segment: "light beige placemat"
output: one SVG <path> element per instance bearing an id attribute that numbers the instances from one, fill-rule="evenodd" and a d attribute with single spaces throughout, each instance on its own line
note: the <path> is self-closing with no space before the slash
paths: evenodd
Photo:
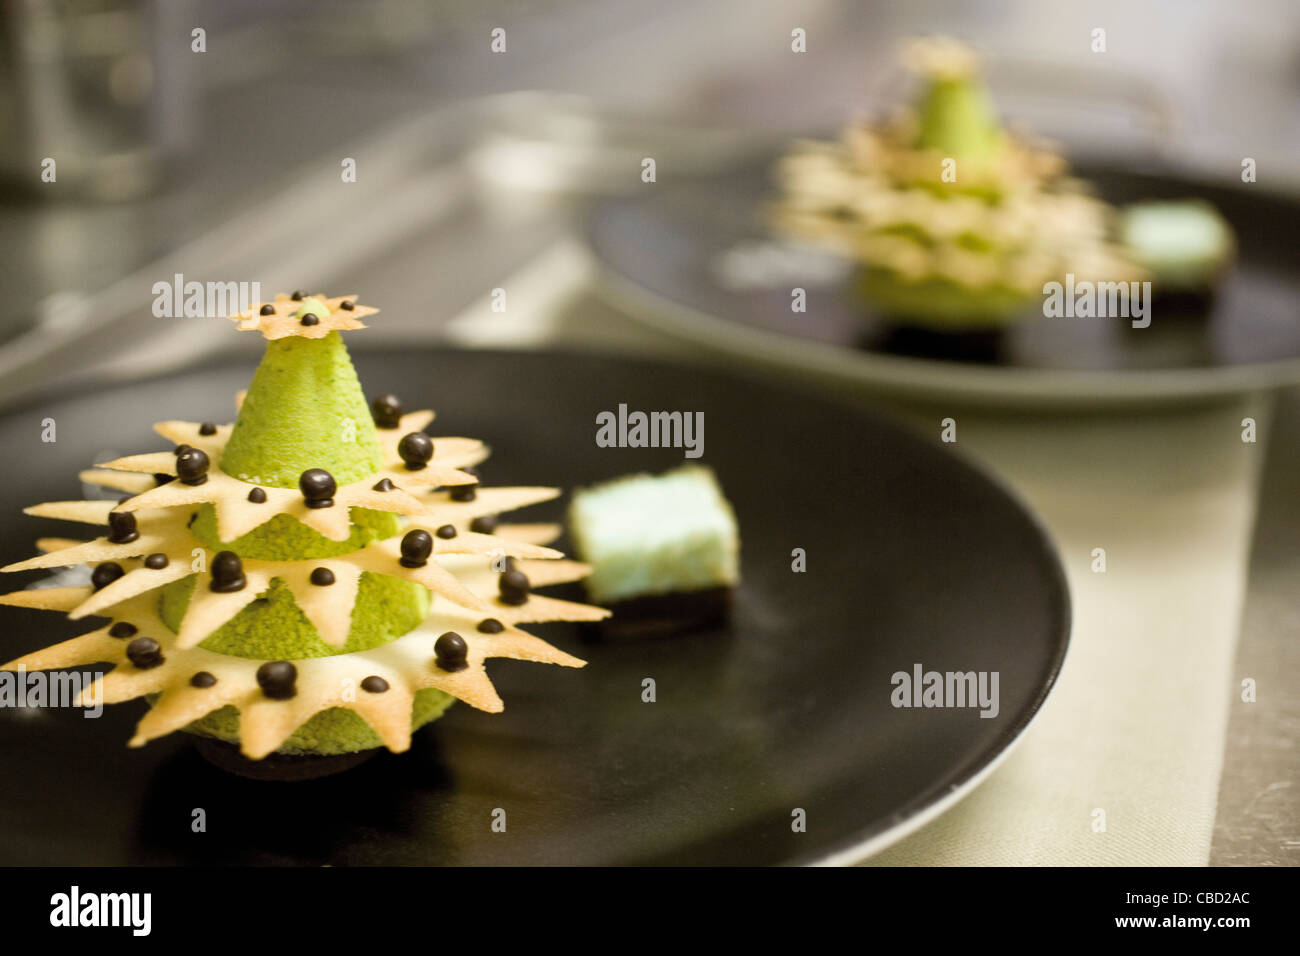
<path id="1" fill-rule="evenodd" d="M 1046 524 L 1061 550 L 1072 594 L 1075 630 L 1059 684 L 1018 747 L 994 774 L 955 808 L 872 859 L 873 864 L 974 865 L 1203 865 L 1208 861 L 1228 709 L 1237 682 L 1232 672 L 1254 516 L 1256 483 L 1263 442 L 1243 443 L 1241 421 L 1249 416 L 1264 430 L 1268 401 L 1258 397 L 1196 409 L 1148 414 L 1020 420 L 948 413 L 957 420 L 958 445 L 1009 481 Z M 1096 548 L 1105 549 L 1106 572 L 1093 571 Z M 928 416 L 936 435 L 941 414 Z"/>

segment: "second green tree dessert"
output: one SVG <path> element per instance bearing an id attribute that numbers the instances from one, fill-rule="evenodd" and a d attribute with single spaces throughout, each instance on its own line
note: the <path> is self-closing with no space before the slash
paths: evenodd
<path id="1" fill-rule="evenodd" d="M 1142 278 L 1142 271 L 1114 238 L 1113 211 L 1071 177 L 1059 152 L 1008 133 L 999 122 L 971 50 L 943 37 L 911 42 L 903 57 L 921 84 L 916 104 L 886 123 L 849 125 L 838 142 L 801 142 L 778 166 L 781 195 L 770 211 L 777 231 L 833 249 L 858 264 L 857 284 L 861 298 L 890 323 L 950 331 L 995 329 L 1010 323 L 1041 299 L 1044 284 L 1072 272 L 1079 280 L 1130 281 Z"/>

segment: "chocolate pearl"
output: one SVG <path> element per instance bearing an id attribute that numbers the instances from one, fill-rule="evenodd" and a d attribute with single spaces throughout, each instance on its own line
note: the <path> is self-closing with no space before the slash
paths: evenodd
<path id="1" fill-rule="evenodd" d="M 299 486 L 308 508 L 317 509 L 332 507 L 334 503 L 333 496 L 338 488 L 332 474 L 322 469 L 314 468 L 303 472 L 299 480 Z"/>
<path id="2" fill-rule="evenodd" d="M 203 422 L 199 428 L 199 434 L 202 436 L 208 436 L 215 435 L 217 431 L 217 426 L 211 422 Z"/>
<path id="3" fill-rule="evenodd" d="M 117 544 L 124 544 L 139 539 L 136 516 L 130 512 L 111 512 L 108 517 L 108 523 L 110 531 L 108 538 L 109 542 Z"/>
<path id="4" fill-rule="evenodd" d="M 164 662 L 160 644 L 154 639 L 147 637 L 137 637 L 126 646 L 126 654 L 131 663 L 140 669 L 148 669 L 158 666 Z"/>
<path id="5" fill-rule="evenodd" d="M 256 487 L 248 493 L 247 500 L 252 503 L 265 503 L 267 500 L 267 495 L 265 490 L 259 487 Z"/>
<path id="6" fill-rule="evenodd" d="M 526 575 L 519 570 L 511 569 L 501 574 L 499 581 L 500 600 L 505 604 L 514 605 L 522 605 L 528 600 L 530 583 Z"/>
<path id="7" fill-rule="evenodd" d="M 470 530 L 476 533 L 487 534 L 493 534 L 498 526 L 500 516 L 493 514 L 476 517 L 472 520 L 470 526 Z"/>
<path id="8" fill-rule="evenodd" d="M 394 490 L 396 487 L 390 479 L 384 478 L 372 486 L 372 490 L 379 492 L 388 492 Z"/>
<path id="9" fill-rule="evenodd" d="M 456 537 L 457 533 L 456 528 L 452 524 L 447 524 L 439 527 L 436 531 L 437 537 L 444 539 L 451 539 Z"/>
<path id="10" fill-rule="evenodd" d="M 461 670 L 467 667 L 467 659 L 468 647 L 463 637 L 455 632 L 450 631 L 443 634 L 436 640 L 435 647 L 436 663 L 438 667 L 445 671 L 453 672 Z"/>
<path id="11" fill-rule="evenodd" d="M 191 677 L 190 682 L 191 686 L 202 689 L 210 688 L 217 683 L 217 678 L 209 672 L 201 671 L 196 673 Z"/>
<path id="12" fill-rule="evenodd" d="M 164 473 L 154 473 L 153 475 L 156 486 L 160 486 L 175 480 L 175 476 Z"/>
<path id="13" fill-rule="evenodd" d="M 304 297 L 304 293 L 300 290 L 295 290 L 291 295 L 291 299 L 294 301 L 301 301 Z"/>
<path id="14" fill-rule="evenodd" d="M 182 483 L 192 486 L 203 485 L 208 479 L 207 474 L 210 464 L 209 456 L 201 450 L 190 448 L 179 455 L 176 462 L 177 474 Z"/>
<path id="15" fill-rule="evenodd" d="M 297 671 L 294 665 L 286 661 L 277 661 L 261 664 L 256 673 L 256 679 L 265 696 L 272 699 L 283 700 L 290 699 L 296 695 L 296 684 Z"/>
<path id="16" fill-rule="evenodd" d="M 390 393 L 379 396 L 372 401 L 371 408 L 372 416 L 377 427 L 388 429 L 394 429 L 400 427 L 400 421 L 404 411 L 403 403 L 397 396 Z"/>
<path id="17" fill-rule="evenodd" d="M 168 557 L 162 553 L 154 553 L 147 556 L 144 561 L 145 566 L 149 569 L 154 570 L 160 570 L 166 568 L 169 563 Z"/>
<path id="18" fill-rule="evenodd" d="M 105 562 L 96 566 L 92 573 L 91 581 L 96 591 L 100 590 L 122 577 L 125 573 L 122 567 L 114 562 Z"/>
<path id="19" fill-rule="evenodd" d="M 173 455 L 178 456 L 193 449 L 191 445 L 182 443 L 176 446 L 173 450 Z"/>
<path id="20" fill-rule="evenodd" d="M 109 636 L 116 638 L 125 638 L 132 637 L 138 633 L 138 628 L 127 622 L 116 622 L 109 630 Z"/>
<path id="21" fill-rule="evenodd" d="M 477 630 L 482 633 L 489 634 L 497 634 L 504 631 L 504 626 L 500 620 L 493 618 L 486 618 L 477 625 Z"/>
<path id="22" fill-rule="evenodd" d="M 218 553 L 214 558 L 211 565 L 211 579 L 209 587 L 212 592 L 219 593 L 232 593 L 241 590 L 248 584 L 242 568 L 242 562 L 238 555 L 231 551 L 226 550 Z"/>
<path id="23" fill-rule="evenodd" d="M 360 685 L 363 690 L 369 693 L 381 693 L 386 692 L 389 688 L 388 682 L 382 677 L 372 675 L 364 679 Z"/>
<path id="24" fill-rule="evenodd" d="M 303 326 L 315 326 L 319 324 L 319 318 L 313 313 L 310 312 L 303 315 L 300 319 L 300 324 Z"/>
<path id="25" fill-rule="evenodd" d="M 398 446 L 398 452 L 404 463 L 407 470 L 416 471 L 424 469 L 433 456 L 434 452 L 434 446 L 432 440 L 422 432 L 411 432 L 402 438 Z"/>
<path id="26" fill-rule="evenodd" d="M 335 575 L 329 568 L 323 567 L 317 567 L 311 572 L 310 579 L 312 584 L 318 586 L 329 586 L 335 584 Z"/>
<path id="27" fill-rule="evenodd" d="M 425 566 L 433 550 L 433 538 L 427 531 L 420 529 L 415 529 L 406 533 L 401 542 L 401 554 L 400 565 L 409 568 L 416 568 Z"/>
<path id="28" fill-rule="evenodd" d="M 266 316 L 275 314 L 276 310 L 274 305 L 268 303 L 262 305 L 259 311 L 260 316 Z"/>
<path id="29" fill-rule="evenodd" d="M 449 493 L 450 500 L 460 502 L 471 502 L 476 500 L 476 491 L 477 487 L 474 483 L 464 485 L 450 486 Z M 477 469 L 469 467 L 459 469 L 459 470 L 476 478 L 480 477 Z"/>
<path id="30" fill-rule="evenodd" d="M 340 303 L 340 308 L 347 311 L 353 311 L 355 308 L 355 302 L 351 300 L 347 300 Z"/>

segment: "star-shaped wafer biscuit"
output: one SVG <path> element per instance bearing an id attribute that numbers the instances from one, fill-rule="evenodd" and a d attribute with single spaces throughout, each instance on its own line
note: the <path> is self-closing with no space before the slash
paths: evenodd
<path id="1" fill-rule="evenodd" d="M 121 572 L 106 584 L 17 591 L 0 597 L 0 604 L 61 611 L 76 619 L 96 614 L 110 622 L 69 641 L 19 657 L 5 668 L 45 669 L 103 662 L 114 667 L 83 694 L 85 700 L 121 701 L 148 694 L 154 699 L 130 743 L 137 747 L 231 705 L 239 711 L 241 752 L 254 760 L 270 754 L 315 714 L 337 707 L 355 710 L 393 752 L 409 748 L 413 701 L 420 690 L 437 689 L 488 712 L 504 707 L 483 666 L 493 656 L 579 667 L 583 662 L 517 627 L 524 622 L 600 620 L 609 613 L 602 609 L 532 593 L 505 602 L 497 585 L 505 559 L 537 588 L 577 580 L 589 569 L 545 545 L 560 532 L 555 524 L 498 524 L 497 514 L 554 498 L 552 487 L 474 487 L 470 500 L 454 500 L 450 489 L 477 482 L 476 476 L 459 470 L 484 460 L 487 446 L 467 438 L 433 438 L 435 453 L 425 469 L 409 470 L 396 450 L 401 436 L 429 424 L 432 411 L 404 414 L 398 428 L 378 433 L 384 465 L 366 479 L 337 488 L 332 508 L 309 509 L 298 490 L 255 486 L 221 472 L 220 461 L 232 427 L 171 420 L 154 426 L 160 436 L 205 452 L 212 464 L 201 483 L 154 479 L 176 475 L 176 454 L 166 451 L 127 456 L 81 473 L 82 480 L 133 494 L 125 500 L 54 501 L 25 509 L 31 515 L 110 527 L 107 534 L 88 540 L 41 538 L 42 555 L 8 566 L 4 571 L 114 564 Z M 279 582 L 328 647 L 344 648 L 361 577 L 367 573 L 421 583 L 432 596 L 428 615 L 417 627 L 381 646 L 293 661 L 293 694 L 285 700 L 269 696 L 258 678 L 265 662 L 203 648 L 205 640 Z M 425 530 L 436 543 L 428 562 L 409 567 L 397 538 L 382 539 L 334 557 L 286 561 L 240 558 L 243 586 L 223 590 L 212 567 L 217 551 L 194 535 L 193 516 L 202 504 L 214 507 L 220 541 L 230 542 L 285 514 L 336 542 L 349 539 L 352 507 L 402 515 L 406 531 Z M 177 631 L 159 616 L 159 588 L 191 576 L 196 582 Z M 435 646 L 449 631 L 461 636 L 465 655 L 453 666 L 443 666 Z M 312 575 L 328 570 L 330 586 L 318 586 Z M 470 527 L 490 515 L 492 533 Z M 253 502 L 248 495 L 260 487 L 264 497 Z"/>
<path id="2" fill-rule="evenodd" d="M 358 304 L 355 294 L 330 298 L 318 295 L 308 296 L 298 294 L 298 298 L 280 293 L 273 301 L 254 304 L 249 310 L 230 315 L 240 331 L 257 330 L 270 341 L 296 335 L 307 338 L 322 338 L 334 331 L 363 329 L 367 326 L 359 319 L 378 313 L 379 309 Z M 317 321 L 303 323 L 302 303 L 308 299 L 328 305 L 328 314 L 321 315 L 311 311 Z"/>

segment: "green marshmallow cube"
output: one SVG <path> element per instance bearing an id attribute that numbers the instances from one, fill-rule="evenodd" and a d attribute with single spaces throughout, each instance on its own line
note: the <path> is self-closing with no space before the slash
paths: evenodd
<path id="1" fill-rule="evenodd" d="M 733 586 L 739 579 L 739 538 L 736 518 L 711 469 L 698 465 L 686 465 L 661 475 L 634 474 L 576 492 L 569 513 L 569 529 L 579 558 L 594 567 L 585 584 L 593 602 L 605 604 L 641 596 L 660 595 Z"/>

